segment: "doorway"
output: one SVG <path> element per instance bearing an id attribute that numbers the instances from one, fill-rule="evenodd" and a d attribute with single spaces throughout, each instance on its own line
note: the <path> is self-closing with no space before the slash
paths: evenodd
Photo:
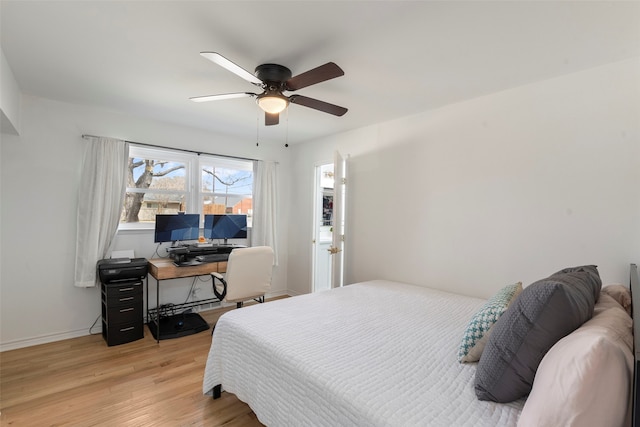
<path id="1" fill-rule="evenodd" d="M 333 207 L 334 197 L 334 163 L 326 163 L 315 166 L 314 217 L 313 258 L 313 264 L 312 291 L 317 292 L 330 289 L 332 286 L 332 261 L 331 250 L 333 238 L 333 231 L 334 211 Z"/>

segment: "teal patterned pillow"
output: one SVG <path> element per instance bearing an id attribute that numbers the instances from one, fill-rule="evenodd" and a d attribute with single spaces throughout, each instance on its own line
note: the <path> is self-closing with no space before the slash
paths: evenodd
<path id="1" fill-rule="evenodd" d="M 499 318 L 506 310 L 509 305 L 522 291 L 522 282 L 506 286 L 488 300 L 478 312 L 476 312 L 469 322 L 465 330 L 458 352 L 458 359 L 461 363 L 476 362 L 479 360 L 492 328 Z"/>

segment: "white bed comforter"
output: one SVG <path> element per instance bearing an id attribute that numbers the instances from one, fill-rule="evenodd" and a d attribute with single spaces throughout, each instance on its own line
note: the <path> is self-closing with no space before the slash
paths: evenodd
<path id="1" fill-rule="evenodd" d="M 352 285 L 328 291 L 285 299 L 231 311 L 220 318 L 216 326 L 204 376 L 203 391 L 209 395 L 215 385 L 222 384 L 224 390 L 233 393 L 252 408 L 261 422 L 269 426 L 515 426 L 524 401 L 505 404 L 477 401 L 473 388 L 475 364 L 460 365 L 456 358 L 458 346 L 467 322 L 484 301 L 416 286 L 380 280 Z"/>

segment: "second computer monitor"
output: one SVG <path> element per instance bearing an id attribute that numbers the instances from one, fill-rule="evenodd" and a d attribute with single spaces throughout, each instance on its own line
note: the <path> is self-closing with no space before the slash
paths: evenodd
<path id="1" fill-rule="evenodd" d="M 204 237 L 208 239 L 224 239 L 226 245 L 227 239 L 247 239 L 247 216 L 239 214 L 209 214 L 204 216 Z"/>
<path id="2" fill-rule="evenodd" d="M 165 242 L 171 242 L 197 240 L 199 232 L 199 224 L 200 218 L 199 214 L 158 214 L 155 218 L 155 229 L 154 240 L 156 243 Z"/>

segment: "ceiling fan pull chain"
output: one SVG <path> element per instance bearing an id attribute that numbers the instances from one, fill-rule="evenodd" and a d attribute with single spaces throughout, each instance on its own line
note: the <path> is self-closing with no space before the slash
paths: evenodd
<path id="1" fill-rule="evenodd" d="M 289 130 L 289 110 L 287 109 L 285 113 L 286 115 L 286 124 L 285 143 L 285 147 L 287 147 L 289 146 L 288 142 Z"/>
<path id="2" fill-rule="evenodd" d="M 256 146 L 259 146 L 259 120 L 260 116 L 259 111 L 256 116 Z"/>

